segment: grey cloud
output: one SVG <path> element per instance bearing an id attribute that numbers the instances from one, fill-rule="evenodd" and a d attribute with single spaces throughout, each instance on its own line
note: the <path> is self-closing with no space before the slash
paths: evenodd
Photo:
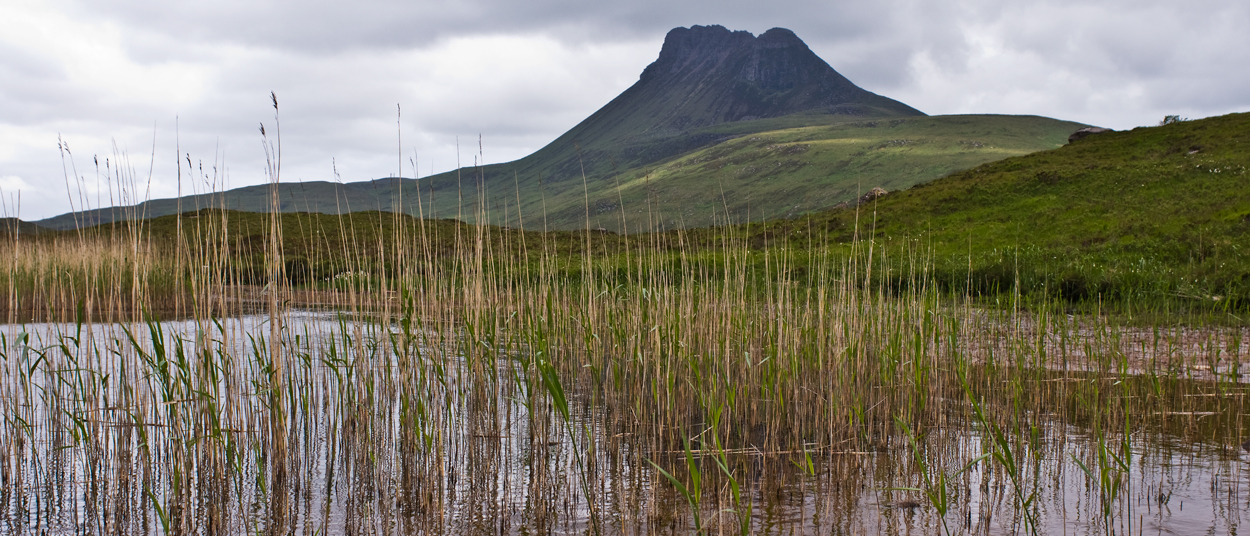
<path id="1" fill-rule="evenodd" d="M 744 0 L 680 2 L 645 0 L 630 2 L 588 2 L 572 0 L 537 0 L 525 2 L 501 2 L 486 0 L 440 2 L 370 1 L 366 2 L 316 1 L 278 1 L 152 2 L 145 0 L 102 0 L 90 2 L 66 2 L 66 8 L 87 15 L 194 40 L 216 43 L 224 42 L 303 51 L 321 51 L 367 48 L 403 48 L 419 46 L 458 36 L 497 33 L 542 32 L 574 40 L 634 39 L 663 32 L 675 26 L 716 23 L 763 32 L 770 25 L 784 26 L 798 23 L 849 36 L 873 32 L 875 20 L 884 19 L 889 9 L 886 4 L 860 3 L 802 2 L 785 5 Z"/>

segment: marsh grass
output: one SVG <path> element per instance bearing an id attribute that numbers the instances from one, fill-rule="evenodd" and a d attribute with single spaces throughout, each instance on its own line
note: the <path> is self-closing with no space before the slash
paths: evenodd
<path id="1" fill-rule="evenodd" d="M 1098 315 L 1071 317 L 1065 303 L 1002 292 L 997 307 L 937 281 L 933 250 L 917 242 L 880 241 L 866 207 L 846 245 L 809 233 L 802 247 L 764 243 L 750 226 L 625 236 L 594 231 L 547 233 L 378 213 L 248 215 L 207 207 L 184 216 L 84 229 L 71 236 L 9 236 L 4 278 L 9 323 L 1 337 L 1 524 L 8 532 L 127 533 L 626 533 L 858 531 L 877 513 L 889 528 L 914 523 L 951 532 L 1004 528 L 1040 534 L 1056 527 L 1086 480 L 1096 501 L 1081 503 L 1101 521 L 1080 526 L 1087 532 L 1126 532 L 1133 527 L 1133 491 L 1163 498 L 1166 482 L 1128 473 L 1151 456 L 1167 461 L 1167 454 L 1138 446 L 1168 438 L 1227 447 L 1245 437 L 1244 336 L 1239 327 L 1127 328 Z M 1236 524 L 1243 494 L 1212 495 Z M 1220 477 L 1239 490 L 1245 480 L 1227 453 Z M 1092 432 L 1094 442 L 1080 443 L 1066 427 Z M 478 222 L 492 217 L 479 205 Z"/>

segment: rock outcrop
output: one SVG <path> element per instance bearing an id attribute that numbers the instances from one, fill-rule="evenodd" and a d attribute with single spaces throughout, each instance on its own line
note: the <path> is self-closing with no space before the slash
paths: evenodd
<path id="1" fill-rule="evenodd" d="M 883 188 L 879 187 L 876 187 L 871 190 L 860 197 L 858 201 L 859 204 L 865 204 L 875 200 L 888 194 L 889 192 Z"/>
<path id="2" fill-rule="evenodd" d="M 1069 136 L 1068 140 L 1069 144 L 1094 134 L 1104 133 L 1113 131 L 1111 129 L 1096 127 L 1087 127 L 1078 130 Z"/>

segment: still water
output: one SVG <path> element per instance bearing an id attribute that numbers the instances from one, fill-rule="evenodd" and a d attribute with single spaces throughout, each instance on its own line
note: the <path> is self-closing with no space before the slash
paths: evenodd
<path id="1" fill-rule="evenodd" d="M 1240 445 L 1247 424 L 1241 375 L 1230 381 L 1146 378 L 1143 374 L 1107 382 L 1155 382 L 1175 406 L 1132 416 L 1121 429 L 1083 427 L 1080 407 L 1015 411 L 1014 427 L 986 428 L 963 398 L 936 399 L 936 416 L 914 435 L 869 431 L 839 444 L 782 449 L 746 434 L 717 446 L 706 439 L 706 426 L 682 430 L 690 452 L 631 424 L 628 410 L 586 388 L 570 388 L 567 422 L 527 377 L 524 355 L 474 359 L 455 328 L 401 334 L 404 327 L 325 312 L 293 312 L 273 330 L 268 316 L 128 325 L 27 324 L 0 327 L 3 375 L 0 384 L 0 534 L 594 534 L 688 534 L 700 526 L 710 534 L 1240 534 L 1250 533 L 1250 455 Z M 1036 386 L 1102 380 L 1065 373 L 1035 378 Z M 280 340 L 282 390 L 272 389 L 274 333 Z M 991 396 L 983 401 L 987 410 L 1005 405 Z M 682 492 L 657 466 L 686 488 Z"/>

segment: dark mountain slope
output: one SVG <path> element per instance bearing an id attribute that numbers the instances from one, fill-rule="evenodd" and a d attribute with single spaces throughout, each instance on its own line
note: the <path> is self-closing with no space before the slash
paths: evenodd
<path id="1" fill-rule="evenodd" d="M 790 30 L 775 28 L 757 37 L 745 31 L 732 32 L 720 26 L 696 26 L 669 31 L 657 60 L 645 69 L 636 84 L 552 144 L 576 140 L 613 141 L 670 136 L 715 124 L 781 116 L 812 110 L 833 114 L 875 116 L 917 116 L 923 113 L 899 102 L 873 94 L 854 85 L 817 56 Z"/>
<path id="2" fill-rule="evenodd" d="M 873 117 L 923 116 L 921 112 L 898 102 L 858 88 L 812 52 L 792 31 L 776 28 L 756 37 L 745 31 L 732 32 L 720 26 L 696 26 L 669 31 L 657 60 L 647 67 L 633 86 L 535 154 L 514 162 L 483 168 L 487 183 L 503 182 L 511 193 L 515 171 L 523 185 L 536 187 L 540 174 L 547 183 L 581 185 L 583 169 L 591 181 L 600 181 L 623 170 L 644 167 L 739 135 L 775 129 L 771 123 L 758 120 L 799 114 L 804 124 L 820 124 L 838 120 Z M 708 128 L 736 123 L 730 130 Z"/>

